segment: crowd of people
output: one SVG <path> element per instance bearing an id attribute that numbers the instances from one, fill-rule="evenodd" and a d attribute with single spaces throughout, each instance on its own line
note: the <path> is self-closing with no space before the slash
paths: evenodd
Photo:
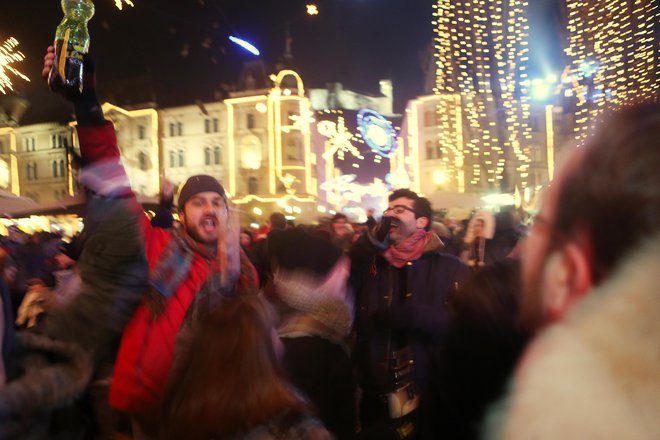
<path id="1" fill-rule="evenodd" d="M 163 210 L 150 222 L 137 202 L 122 164 L 113 124 L 105 119 L 96 97 L 93 69 L 88 68 L 83 93 L 66 96 L 74 103 L 81 157 L 80 181 L 89 196 L 84 231 L 70 243 L 45 233 L 27 237 L 14 227 L 0 249 L 1 278 L 0 438 L 203 439 L 469 439 L 622 438 L 651 439 L 660 437 L 660 298 L 657 291 L 660 257 L 660 105 L 640 103 L 610 115 L 583 147 L 575 150 L 545 192 L 540 209 L 529 228 L 522 228 L 517 211 L 476 212 L 462 224 L 435 217 L 430 201 L 408 189 L 394 189 L 381 216 L 369 209 L 367 222 L 353 225 L 341 212 L 320 225 L 291 225 L 281 213 L 273 213 L 260 236 L 239 227 L 238 215 L 220 182 L 208 175 L 191 176 L 180 190 L 176 203 L 177 221 L 173 221 L 171 186 L 163 192 Z M 53 48 L 45 56 L 44 77 L 53 63 Z"/>

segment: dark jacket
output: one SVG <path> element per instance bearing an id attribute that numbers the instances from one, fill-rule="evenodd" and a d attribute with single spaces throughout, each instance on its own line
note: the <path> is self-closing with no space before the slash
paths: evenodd
<path id="1" fill-rule="evenodd" d="M 384 258 L 375 254 L 376 250 L 365 233 L 351 249 L 352 264 L 351 282 L 356 294 L 356 319 L 355 323 L 356 341 L 354 352 L 358 375 L 358 381 L 365 395 L 376 399 L 401 385 L 395 383 L 391 369 L 392 351 L 409 348 L 414 365 L 412 374 L 415 388 L 420 393 L 422 405 L 426 405 L 432 359 L 446 331 L 447 321 L 446 307 L 450 295 L 467 273 L 467 268 L 458 258 L 435 250 L 428 250 L 417 260 L 410 262 L 400 269 L 390 265 Z"/>
<path id="2" fill-rule="evenodd" d="M 320 336 L 312 335 L 301 335 L 292 337 L 282 337 L 285 350 L 283 361 L 284 367 L 293 385 L 305 395 L 313 405 L 318 417 L 329 431 L 339 440 L 349 439 L 353 438 L 356 428 L 357 421 L 356 404 L 356 386 L 353 374 L 351 361 L 345 350 L 339 345 Z"/>
<path id="3" fill-rule="evenodd" d="M 90 357 L 73 344 L 57 341 L 25 331 L 17 333 L 14 360 L 18 368 L 18 374 L 0 387 L 0 438 L 5 440 L 18 439 L 69 439 L 78 438 L 83 431 L 85 420 L 78 420 L 72 424 L 54 429 L 50 426 L 51 416 L 54 411 L 68 407 L 82 394 L 90 380 L 92 370 Z"/>

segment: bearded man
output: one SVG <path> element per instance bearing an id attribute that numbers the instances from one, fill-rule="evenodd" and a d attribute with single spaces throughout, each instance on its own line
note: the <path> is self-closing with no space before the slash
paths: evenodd
<path id="1" fill-rule="evenodd" d="M 433 356 L 441 341 L 446 329 L 446 304 L 449 296 L 467 272 L 467 268 L 458 258 L 442 252 L 444 247 L 437 235 L 430 231 L 432 210 L 428 200 L 407 189 L 398 189 L 389 196 L 389 204 L 375 230 L 365 233 L 351 249 L 351 283 L 356 295 L 356 340 L 354 356 L 357 366 L 359 384 L 363 392 L 360 411 L 363 438 L 403 438 L 408 439 L 433 438 L 430 389 L 430 372 Z"/>
<path id="2" fill-rule="evenodd" d="M 150 434 L 169 373 L 181 350 L 187 349 L 186 341 L 196 323 L 227 298 L 236 295 L 239 290 L 256 290 L 256 273 L 238 244 L 238 228 L 232 232 L 228 202 L 223 186 L 210 175 L 191 176 L 179 191 L 178 206 L 181 228 L 164 229 L 153 227 L 137 202 L 121 160 L 114 125 L 105 119 L 95 92 L 93 65 L 85 58 L 86 75 L 82 93 L 62 93 L 75 107 L 77 130 L 83 167 L 79 178 L 90 194 L 90 203 L 85 220 L 85 230 L 95 231 L 83 245 L 81 260 L 83 291 L 62 319 L 55 320 L 48 333 L 55 337 L 72 340 L 94 353 L 98 365 L 114 362 L 109 399 L 111 408 L 130 414 L 140 429 Z M 54 50 L 51 46 L 46 53 L 42 76 L 46 79 L 53 66 Z"/>

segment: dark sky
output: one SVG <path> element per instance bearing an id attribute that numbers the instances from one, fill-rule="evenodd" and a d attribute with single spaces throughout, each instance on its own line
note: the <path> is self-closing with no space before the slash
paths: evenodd
<path id="1" fill-rule="evenodd" d="M 122 90 L 129 80 L 155 91 L 160 106 L 191 103 L 197 99 L 211 100 L 222 82 L 230 83 L 237 80 L 242 62 L 253 57 L 227 41 L 228 34 L 237 34 L 251 41 L 261 50 L 263 59 L 272 64 L 281 56 L 284 48 L 284 34 L 288 26 L 293 39 L 293 51 L 296 63 L 308 87 L 319 87 L 328 82 L 343 82 L 346 87 L 369 93 L 377 93 L 377 79 L 392 78 L 395 91 L 395 110 L 402 111 L 407 100 L 423 92 L 422 59 L 433 37 L 431 18 L 433 0 L 318 0 L 319 16 L 306 15 L 305 0 L 132 0 L 136 5 L 121 12 L 114 7 L 113 0 L 95 0 L 96 14 L 89 25 L 92 41 L 92 53 L 98 67 L 99 87 L 104 96 Z M 55 113 L 66 119 L 68 113 L 57 98 L 49 96 L 39 78 L 44 49 L 52 40 L 54 31 L 62 16 L 58 0 L 16 0 L 4 2 L 0 10 L 0 40 L 13 36 L 21 42 L 19 48 L 28 58 L 17 66 L 32 79 L 31 84 L 15 79 L 16 89 L 33 102 L 24 121 L 35 122 Z M 558 0 L 530 0 L 531 48 L 532 70 L 543 74 L 548 70 L 561 70 Z"/>

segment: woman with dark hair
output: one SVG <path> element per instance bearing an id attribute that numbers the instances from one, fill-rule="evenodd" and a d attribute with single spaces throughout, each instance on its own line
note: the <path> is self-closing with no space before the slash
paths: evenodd
<path id="1" fill-rule="evenodd" d="M 284 378 L 280 365 L 282 347 L 274 327 L 275 315 L 270 305 L 259 297 L 252 295 L 244 295 L 225 302 L 200 323 L 194 332 L 189 348 L 170 376 L 162 409 L 163 423 L 159 438 L 164 439 L 286 439 L 300 439 L 325 440 L 331 438 L 321 423 L 310 415 L 307 404 Z"/>

